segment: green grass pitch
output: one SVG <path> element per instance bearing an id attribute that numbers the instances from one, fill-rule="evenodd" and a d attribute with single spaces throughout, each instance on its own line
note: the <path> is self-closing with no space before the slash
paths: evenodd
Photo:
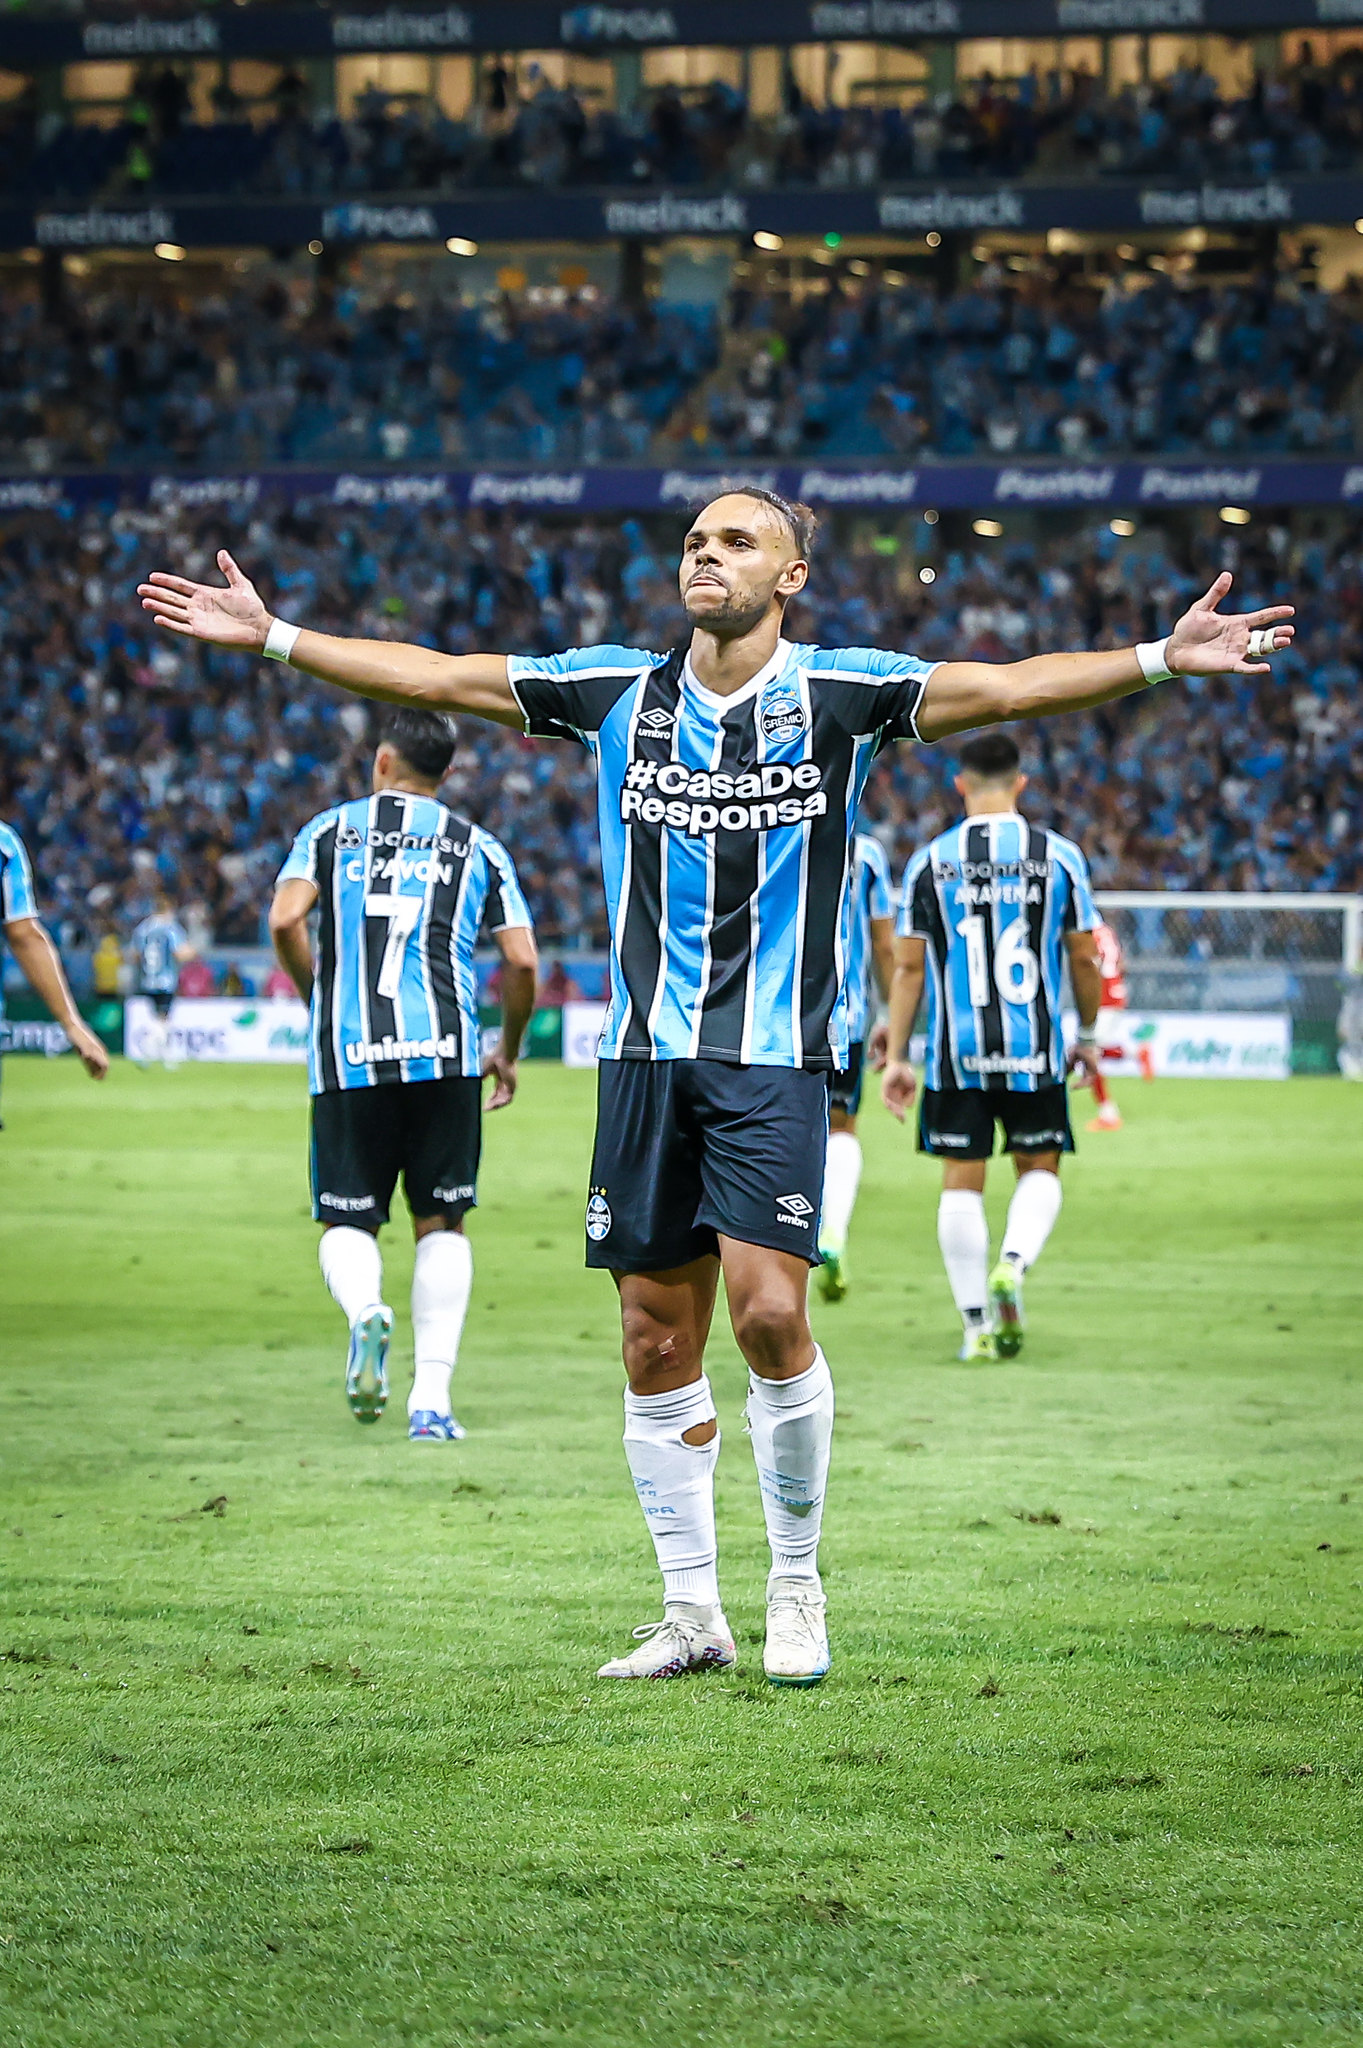
<path id="1" fill-rule="evenodd" d="M 759 1632 L 765 1555 L 732 1341 L 718 1337 L 710 1363 L 726 1432 L 718 1501 L 726 1600 L 742 1651 L 737 1672 L 660 1686 L 607 1686 L 591 1674 L 657 1607 L 651 1558 L 622 1464 L 614 1290 L 579 1267 L 592 1077 L 531 1066 L 515 1109 L 489 1126 L 474 1301 L 456 1393 L 466 1445 L 408 1445 L 396 1403 L 377 1430 L 356 1427 L 341 1397 L 342 1327 L 319 1281 L 305 1197 L 303 1080 L 296 1071 L 197 1069 L 86 1081 L 71 1062 L 6 1061 L 0 1172 L 0 2037 L 34 2048 L 463 2048 L 463 2044 L 791 2044 L 1031 2048 L 1357 2043 L 1363 2030 L 1358 1920 L 1363 1489 L 1358 1241 L 1362 1096 L 1343 1083 L 1124 1085 L 1125 1131 L 1081 1141 L 1060 1226 L 1030 1288 L 1028 1349 L 1018 1365 L 963 1369 L 934 1237 L 935 1175 L 873 1103 L 848 1302 L 816 1313 L 842 1403 L 825 1551 L 836 1663 L 823 1689 L 794 1696 L 761 1682 Z M 411 1249 L 397 1227 L 385 1239 L 401 1338 Z M 1001 1164 L 989 1200 L 997 1228 L 1007 1189 Z"/>

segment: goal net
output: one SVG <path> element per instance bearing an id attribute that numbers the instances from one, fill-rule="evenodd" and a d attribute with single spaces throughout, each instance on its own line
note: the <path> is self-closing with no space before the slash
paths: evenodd
<path id="1" fill-rule="evenodd" d="M 1330 894 L 1149 892 L 1097 892 L 1098 905 L 1122 944 L 1132 1011 L 1277 1014 L 1291 1019 L 1292 1065 L 1295 1071 L 1335 1071 L 1341 1036 L 1349 1038 L 1363 958 L 1363 897 Z"/>

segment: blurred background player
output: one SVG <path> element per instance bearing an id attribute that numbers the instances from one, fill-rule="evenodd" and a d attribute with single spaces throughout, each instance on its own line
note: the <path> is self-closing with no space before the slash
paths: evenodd
<path id="1" fill-rule="evenodd" d="M 1076 1066 L 1091 1080 L 1097 1071 L 1096 1022 L 1103 996 L 1094 932 L 1098 919 L 1084 856 L 1073 843 L 1022 818 L 1016 804 L 1026 783 L 1013 739 L 991 732 L 965 744 L 954 783 L 967 816 L 914 855 L 905 873 L 897 927 L 883 1100 L 901 1122 L 917 1091 L 906 1048 L 926 984 L 928 1004 L 925 1086 L 920 1106 L 918 1148 L 944 1161 L 938 1239 L 963 1329 L 962 1361 L 1017 1355 L 1023 1334 L 1022 1280 L 1043 1249 L 1061 1209 L 1060 1156 L 1073 1149 L 1065 1077 Z M 1018 1173 L 999 1261 L 991 1274 L 983 1193 L 997 1122 Z M 1077 1043 L 1066 1055 L 1060 1023 L 1066 957 L 1080 1018 Z"/>
<path id="2" fill-rule="evenodd" d="M 105 1046 L 80 1016 L 56 947 L 37 914 L 33 873 L 21 838 L 11 827 L 0 821 L 0 918 L 6 943 L 30 985 L 64 1029 L 92 1079 L 104 1079 L 110 1060 Z M 0 979 L 0 1024 L 4 1019 L 4 990 Z"/>
<path id="3" fill-rule="evenodd" d="M 1128 995 L 1121 944 L 1116 932 L 1103 920 L 1095 926 L 1093 934 L 1102 980 L 1102 1003 L 1097 1021 L 1098 1062 L 1091 1082 L 1098 1110 L 1086 1127 L 1091 1131 L 1120 1129 L 1122 1124 L 1121 1113 L 1109 1090 L 1101 1065 L 1103 1059 L 1119 1059 L 1125 1051 L 1117 1015 L 1127 1007 Z M 1143 1066 L 1148 1064 L 1149 1056 L 1143 1049 Z"/>
<path id="4" fill-rule="evenodd" d="M 849 883 L 845 986 L 847 1006 L 848 1065 L 831 1076 L 828 1137 L 818 1246 L 824 1262 L 818 1273 L 819 1290 L 827 1302 L 841 1301 L 847 1293 L 846 1242 L 862 1170 L 862 1149 L 856 1130 L 866 1059 L 877 1065 L 877 1052 L 867 1043 L 871 1020 L 871 988 L 873 979 L 879 1000 L 887 1000 L 893 968 L 894 929 L 893 888 L 888 857 L 878 838 L 860 832 L 855 836 L 852 872 Z"/>
<path id="5" fill-rule="evenodd" d="M 141 1034 L 138 1063 L 146 1068 L 160 1058 L 169 1070 L 175 1063 L 170 1054 L 169 1020 L 179 984 L 181 967 L 195 957 L 187 929 L 177 914 L 167 889 L 157 886 L 154 911 L 134 928 L 130 943 L 134 964 L 135 992 L 149 1000 L 154 1013 Z"/>
<path id="6" fill-rule="evenodd" d="M 537 956 L 530 918 L 509 853 L 493 836 L 450 811 L 437 797 L 455 754 L 455 727 L 441 714 L 406 708 L 385 714 L 372 768 L 372 795 L 327 809 L 302 828 L 279 877 L 269 922 L 276 953 L 310 1010 L 309 1070 L 314 1215 L 324 1228 L 318 1255 L 326 1284 L 351 1326 L 345 1392 L 358 1422 L 376 1423 L 387 1402 L 392 1310 L 384 1303 L 378 1238 L 400 1173 L 417 1238 L 411 1293 L 415 1373 L 408 1404 L 410 1438 L 453 1441 L 466 1434 L 451 1412 L 450 1385 L 471 1290 L 473 1262 L 462 1219 L 476 1200 L 484 1074 L 496 1079 L 488 1109 L 505 1107 L 515 1095 L 519 1049 L 534 1004 Z M 473 949 L 485 924 L 502 955 L 500 1045 L 482 1058 Z M 315 977 L 307 921 L 319 909 L 318 967 Z"/>

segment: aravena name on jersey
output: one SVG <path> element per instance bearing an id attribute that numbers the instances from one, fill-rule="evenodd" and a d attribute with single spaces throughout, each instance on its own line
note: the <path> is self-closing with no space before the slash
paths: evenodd
<path id="1" fill-rule="evenodd" d="M 310 1012 L 309 1079 L 311 1093 L 480 1074 L 481 1068 L 474 948 L 482 925 L 492 930 L 532 924 L 510 855 L 497 839 L 428 796 L 387 792 L 330 808 L 301 830 L 277 880 L 306 879 L 318 887 L 319 959 Z"/>
<path id="2" fill-rule="evenodd" d="M 1065 1059 L 1061 1016 L 1065 934 L 1094 928 L 1099 922 L 1084 854 L 1073 842 L 1011 813 L 978 816 L 951 828 L 915 854 L 905 870 L 897 931 L 926 941 L 926 1086 L 933 1090 L 957 1088 L 1032 1092 L 1064 1081 Z"/>
<path id="3" fill-rule="evenodd" d="M 825 650 L 782 640 L 771 660 L 742 690 L 724 698 L 703 687 L 680 649 L 667 656 L 618 646 L 596 646 L 542 658 L 512 657 L 508 673 L 531 735 L 577 739 L 596 754 L 603 877 L 612 933 L 610 1002 L 600 1050 L 603 1059 L 714 1059 L 757 1065 L 822 1068 L 846 1064 L 844 901 L 855 812 L 874 756 L 889 740 L 918 737 L 915 720 L 932 666 L 907 655 L 864 649 Z"/>

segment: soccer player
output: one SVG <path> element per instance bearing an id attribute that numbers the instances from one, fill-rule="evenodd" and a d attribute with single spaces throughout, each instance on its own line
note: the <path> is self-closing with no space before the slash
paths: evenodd
<path id="1" fill-rule="evenodd" d="M 372 795 L 330 808 L 303 827 L 278 878 L 269 924 L 278 957 L 310 1009 L 309 1070 L 314 1215 L 324 1228 L 318 1252 L 324 1280 L 350 1326 L 345 1392 L 357 1421 L 376 1423 L 387 1402 L 392 1311 L 384 1301 L 378 1237 L 400 1172 L 417 1239 L 411 1293 L 415 1375 L 408 1401 L 410 1438 L 457 1441 L 466 1433 L 451 1413 L 450 1386 L 471 1290 L 473 1261 L 462 1218 L 476 1200 L 483 1075 L 495 1077 L 488 1109 L 500 1109 L 515 1096 L 519 1048 L 534 1005 L 537 959 L 531 920 L 509 853 L 493 836 L 450 811 L 437 797 L 455 751 L 455 728 L 437 712 L 405 707 L 385 716 L 373 764 Z M 482 1056 L 473 949 L 484 925 L 502 956 L 502 1034 L 496 1050 Z M 319 915 L 319 963 L 315 976 L 307 922 L 315 907 Z"/>
<path id="2" fill-rule="evenodd" d="M 1097 1021 L 1098 1061 L 1092 1083 L 1097 1109 L 1087 1126 L 1088 1131 L 1116 1130 L 1122 1127 L 1121 1113 L 1108 1087 L 1101 1065 L 1102 1060 L 1120 1058 L 1123 1049 L 1118 1018 L 1127 1005 L 1128 995 L 1122 948 L 1117 933 L 1101 918 L 1093 933 L 1102 980 L 1102 1001 Z"/>
<path id="3" fill-rule="evenodd" d="M 944 1162 L 938 1216 L 939 1244 L 964 1331 L 960 1357 L 964 1361 L 1016 1356 L 1023 1339 L 1022 1285 L 1060 1215 L 1060 1154 L 1073 1149 L 1066 1086 L 1066 1072 L 1081 1067 L 1089 1081 L 1099 1070 L 1095 1029 L 1103 988 L 1093 933 L 1098 920 L 1085 859 L 1075 844 L 1022 818 L 1016 807 L 1026 781 L 1015 741 L 995 732 L 967 742 L 954 783 L 967 815 L 913 856 L 905 872 L 896 939 L 883 1100 L 901 1122 L 917 1090 L 906 1047 L 925 988 L 928 996 L 925 1087 L 920 1104 L 918 1147 Z M 998 1124 L 1017 1174 L 999 1262 L 991 1275 L 983 1189 Z M 1066 1053 L 1061 1028 L 1062 981 L 1066 957 L 1080 1018 L 1076 1044 Z"/>
<path id="4" fill-rule="evenodd" d="M 129 943 L 134 956 L 136 992 L 150 1001 L 155 1016 L 142 1033 L 140 1065 L 149 1066 L 160 1058 L 168 1070 L 174 1065 L 169 1049 L 169 1019 L 178 987 L 181 967 L 195 956 L 188 932 L 176 913 L 170 893 L 158 884 L 154 911 L 135 927 Z"/>
<path id="5" fill-rule="evenodd" d="M 38 916 L 32 869 L 22 839 L 10 826 L 0 821 L 0 920 L 7 945 L 30 985 L 64 1029 L 91 1079 L 103 1079 L 108 1072 L 109 1056 L 101 1040 L 82 1020 L 68 983 L 57 948 Z M 0 979 L 0 1024 L 4 1019 L 4 982 Z"/>
<path id="6" fill-rule="evenodd" d="M 847 1063 L 843 909 L 855 812 L 874 756 L 885 744 L 1106 703 L 1176 673 L 1261 673 L 1263 648 L 1288 644 L 1288 606 L 1232 618 L 1215 611 L 1231 582 L 1224 574 L 1162 641 L 1138 648 L 1038 656 L 1015 663 L 926 663 L 908 654 L 793 644 L 782 636 L 784 609 L 807 582 L 814 515 L 768 491 L 744 485 L 705 505 L 686 532 L 678 577 L 688 633 L 667 655 L 608 644 L 545 657 L 443 654 L 425 647 L 326 636 L 276 620 L 226 550 L 217 556 L 225 587 L 158 572 L 139 591 L 155 622 L 172 632 L 274 657 L 363 696 L 473 712 L 525 732 L 585 744 L 596 756 L 603 869 L 612 932 L 611 997 L 601 1047 L 597 1141 L 587 1210 L 588 1264 L 611 1270 L 620 1293 L 627 1374 L 625 1452 L 663 1574 L 664 1617 L 602 1675 L 658 1679 L 733 1661 L 733 1642 L 719 1599 L 712 1499 L 719 1430 L 703 1359 L 721 1268 L 735 1337 L 750 1369 L 747 1412 L 771 1548 L 764 1668 L 777 1684 L 817 1684 L 830 1661 L 817 1556 L 832 1441 L 833 1381 L 806 1317 L 826 1145 L 827 1076 Z"/>
<path id="7" fill-rule="evenodd" d="M 894 921 L 890 867 L 884 848 L 870 833 L 856 833 L 848 898 L 848 933 L 845 967 L 848 1047 L 847 1066 L 833 1073 L 830 1092 L 829 1124 L 818 1247 L 823 1261 L 818 1277 L 822 1297 L 831 1303 L 843 1300 L 848 1288 L 845 1247 L 862 1171 L 862 1152 L 856 1129 L 866 1059 L 872 978 L 882 1000 L 888 996 L 893 965 Z"/>

